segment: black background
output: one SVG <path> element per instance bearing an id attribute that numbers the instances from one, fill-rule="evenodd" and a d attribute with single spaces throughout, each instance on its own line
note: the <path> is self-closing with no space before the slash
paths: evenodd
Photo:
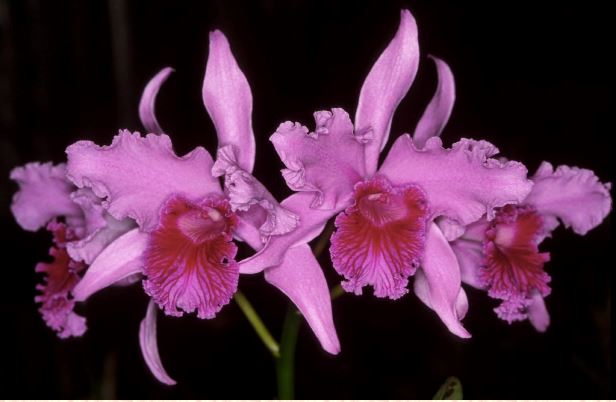
<path id="1" fill-rule="evenodd" d="M 159 95 L 158 116 L 180 155 L 200 144 L 214 152 L 215 132 L 201 102 L 201 87 L 207 53 L 208 30 L 223 29 L 252 87 L 258 152 L 255 174 L 280 198 L 289 194 L 278 172 L 282 166 L 267 139 L 282 120 L 298 120 L 310 125 L 313 111 L 340 105 L 353 114 L 362 80 L 396 30 L 401 7 L 410 7 L 418 23 L 422 57 L 416 81 L 394 117 L 392 136 L 412 131 L 436 85 L 434 67 L 425 55 L 434 54 L 448 61 L 455 75 L 458 96 L 452 117 L 443 137 L 447 145 L 464 136 L 493 141 L 508 158 L 524 161 L 532 173 L 542 160 L 593 169 L 603 181 L 613 181 L 610 144 L 613 95 L 608 85 L 615 68 L 607 59 L 613 51 L 611 14 L 596 3 L 394 1 L 345 3 L 322 1 L 84 1 L 0 0 L 1 47 L 0 206 L 2 255 L 0 305 L 0 396 L 4 398 L 273 398 L 276 394 L 274 363 L 235 304 L 228 305 L 213 321 L 159 316 L 160 353 L 169 372 L 180 383 L 174 387 L 162 386 L 150 375 L 140 355 L 136 333 L 148 300 L 138 285 L 103 290 L 78 309 L 88 318 L 89 330 L 82 339 L 61 341 L 42 323 L 34 303 L 35 263 L 45 259 L 51 236 L 21 231 L 9 213 L 10 198 L 18 186 L 8 180 L 10 168 L 33 160 L 62 162 L 65 147 L 81 137 L 108 144 L 118 128 L 141 130 L 136 108 L 143 85 L 164 65 L 177 69 Z M 324 353 L 305 324 L 300 333 L 297 361 L 297 396 L 301 398 L 430 398 L 448 375 L 460 377 L 467 398 L 607 398 L 610 394 L 610 306 L 611 226 L 610 218 L 583 238 L 561 228 L 541 248 L 553 254 L 546 270 L 552 275 L 553 292 L 546 300 L 553 322 L 546 334 L 536 333 L 528 322 L 507 325 L 491 312 L 496 303 L 481 292 L 469 290 L 470 311 L 464 322 L 474 338 L 465 342 L 448 333 L 437 317 L 411 294 L 396 302 L 346 295 L 334 302 L 335 318 L 343 350 L 336 358 Z M 275 334 L 279 332 L 288 301 L 258 275 L 241 277 L 240 286 Z M 338 281 L 325 255 L 321 261 L 331 286 Z"/>

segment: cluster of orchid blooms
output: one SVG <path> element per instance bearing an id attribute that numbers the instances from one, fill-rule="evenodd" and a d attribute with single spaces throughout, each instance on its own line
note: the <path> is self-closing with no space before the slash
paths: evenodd
<path id="1" fill-rule="evenodd" d="M 22 228 L 32 231 L 45 227 L 53 234 L 52 263 L 38 263 L 36 271 L 46 274 L 36 299 L 45 322 L 63 338 L 82 335 L 86 330 L 85 318 L 74 312 L 74 305 L 107 286 L 142 281 L 143 290 L 151 298 L 138 335 L 145 361 L 157 379 L 166 384 L 175 384 L 161 363 L 156 340 L 156 319 L 158 308 L 171 317 L 195 312 L 199 318 L 212 319 L 237 291 L 239 274 L 264 273 L 265 280 L 282 291 L 299 309 L 327 353 L 338 354 L 340 346 L 334 325 L 329 290 L 323 272 L 308 243 L 320 234 L 329 220 L 336 217 L 330 252 L 334 269 L 344 277 L 342 288 L 358 295 L 367 284 L 373 287 L 375 297 L 397 299 L 407 294 L 409 277 L 413 276 L 413 290 L 420 300 L 432 309 L 452 333 L 465 339 L 471 336 L 461 323 L 469 306 L 462 283 L 484 290 L 501 303 L 495 310 L 498 317 L 509 322 L 528 319 L 537 330 L 545 331 L 550 321 L 543 298 L 550 294 L 550 276 L 543 270 L 550 254 L 539 250 L 539 244 L 561 223 L 581 235 L 600 224 L 611 210 L 610 184 L 601 183 L 591 170 L 543 163 L 531 178 L 522 163 L 494 157 L 499 149 L 485 140 L 462 139 L 446 149 L 439 137 L 451 114 L 455 96 L 453 75 L 445 62 L 432 56 L 438 72 L 438 88 L 412 134 L 399 135 L 379 167 L 379 157 L 388 140 L 393 113 L 414 81 L 420 59 L 416 24 L 410 12 L 403 9 L 397 33 L 371 69 L 361 88 L 354 123 L 347 112 L 338 108 L 314 113 L 314 129 L 287 120 L 269 137 L 285 167 L 281 174 L 294 194 L 280 202 L 251 174 L 255 160 L 255 140 L 251 124 L 252 98 L 250 87 L 221 31 L 212 32 L 202 92 L 204 105 L 213 121 L 218 138 L 216 160 L 201 146 L 184 156 L 174 154 L 171 140 L 158 123 L 154 111 L 157 92 L 173 70 L 165 67 L 146 85 L 138 111 L 148 135 L 122 130 L 107 147 L 81 140 L 67 147 L 67 164 L 31 163 L 13 170 L 10 177 L 21 187 L 13 199 L 12 212 Z M 237 241 L 246 242 L 256 254 L 236 262 Z"/>

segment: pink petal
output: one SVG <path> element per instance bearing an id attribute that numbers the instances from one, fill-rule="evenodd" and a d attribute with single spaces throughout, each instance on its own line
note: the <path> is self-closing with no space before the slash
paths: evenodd
<path id="1" fill-rule="evenodd" d="M 161 382 L 168 385 L 175 385 L 176 381 L 169 376 L 163 366 L 159 354 L 157 342 L 157 320 L 156 316 L 157 310 L 156 304 L 151 300 L 148 305 L 146 316 L 140 323 L 139 340 L 142 353 L 145 361 L 152 374 Z"/>
<path id="2" fill-rule="evenodd" d="M 451 242 L 461 237 L 465 232 L 465 226 L 461 225 L 454 220 L 443 216 L 436 219 L 435 222 L 443 233 L 447 240 Z"/>
<path id="3" fill-rule="evenodd" d="M 425 252 L 422 267 L 415 275 L 414 290 L 417 296 L 429 307 L 433 309 L 452 333 L 463 338 L 470 338 L 471 336 L 461 324 L 460 321 L 466 312 L 468 304 L 466 296 L 461 287 L 459 267 L 455 256 L 448 242 L 435 224 L 431 224 L 426 236 Z"/>
<path id="4" fill-rule="evenodd" d="M 239 211 L 247 212 L 251 209 L 261 208 L 267 216 L 259 228 L 263 243 L 270 235 L 279 235 L 287 233 L 295 228 L 299 223 L 296 215 L 283 208 L 265 187 L 253 176 L 238 165 L 235 147 L 230 144 L 219 149 L 217 153 L 217 159 L 212 168 L 212 174 L 216 177 L 225 175 L 225 193 L 234 212 Z"/>
<path id="5" fill-rule="evenodd" d="M 174 70 L 173 68 L 167 67 L 156 74 L 147 84 L 142 95 L 139 106 L 139 115 L 142 123 L 148 133 L 161 134 L 164 132 L 157 121 L 155 113 L 155 105 L 156 97 L 162 84 L 166 81 L 169 76 Z"/>
<path id="6" fill-rule="evenodd" d="M 449 244 L 457 258 L 460 269 L 461 278 L 462 282 L 479 289 L 483 289 L 486 287 L 480 277 L 480 270 L 484 264 L 483 246 L 481 242 L 463 239 L 459 239 Z"/>
<path id="7" fill-rule="evenodd" d="M 378 176 L 372 180 L 358 183 L 355 187 L 353 204 L 337 216 L 335 223 L 337 229 L 331 238 L 331 257 L 335 270 L 347 279 L 341 284 L 345 290 L 361 295 L 363 286 L 372 285 L 376 296 L 396 299 L 407 293 L 408 277 L 415 273 L 423 253 L 427 218 L 429 213 L 425 197 L 421 189 L 415 186 L 393 186 L 385 179 Z"/>
<path id="8" fill-rule="evenodd" d="M 215 126 L 218 137 L 218 146 L 234 145 L 239 152 L 239 165 L 248 172 L 252 172 L 255 156 L 255 141 L 251 122 L 252 104 L 252 96 L 249 84 L 239 67 L 230 49 L 228 41 L 222 32 L 214 31 L 210 33 L 210 42 L 209 53 L 203 85 L 202 94 L 204 104 Z"/>
<path id="9" fill-rule="evenodd" d="M 147 243 L 147 234 L 139 231 L 139 229 L 133 229 L 120 237 L 107 246 L 97 257 L 92 263 L 79 283 L 72 291 L 76 301 L 83 301 L 96 292 L 114 283 L 142 271 L 142 259 Z"/>
<path id="10" fill-rule="evenodd" d="M 143 230 L 149 231 L 156 227 L 159 209 L 165 199 L 172 194 L 180 194 L 191 199 L 199 199 L 211 193 L 221 193 L 219 183 L 210 173 L 213 162 L 207 151 L 199 147 L 183 157 L 176 156 L 172 149 L 171 141 L 169 136 L 149 134 L 145 137 L 123 130 L 114 139 L 111 145 L 100 147 L 89 141 L 80 141 L 67 148 L 68 162 L 67 176 L 80 188 L 89 186 L 98 197 L 106 198 L 103 205 L 113 217 L 119 220 L 128 217 L 133 218 Z"/>
<path id="11" fill-rule="evenodd" d="M 91 264 L 95 259 L 105 248 L 119 237 L 136 227 L 136 224 L 129 218 L 119 221 L 115 219 L 106 213 L 106 223 L 105 227 L 98 229 L 85 238 L 71 242 L 67 244 L 67 250 L 72 259 L 76 261 L 82 261 L 87 264 Z"/>
<path id="12" fill-rule="evenodd" d="M 255 250 L 260 250 L 263 246 L 263 241 L 261 234 L 257 228 L 253 224 L 243 218 L 242 220 L 241 211 L 238 215 L 238 225 L 235 230 L 234 234 L 235 238 L 241 241 L 246 242 L 249 246 Z M 257 209 L 252 207 L 249 211 L 249 213 Z"/>
<path id="13" fill-rule="evenodd" d="M 380 152 L 387 142 L 394 112 L 400 102 L 408 91 L 415 77 L 418 68 L 419 58 L 419 47 L 417 37 L 417 28 L 415 20 L 408 10 L 401 10 L 400 26 L 395 36 L 373 66 L 365 80 L 361 89 L 355 119 L 355 125 L 359 131 L 372 130 L 373 140 L 366 145 L 365 151 L 366 173 L 370 178 L 376 171 Z"/>
<path id="14" fill-rule="evenodd" d="M 520 163 L 511 161 L 505 163 L 489 158 L 497 153 L 498 149 L 488 142 L 463 139 L 453 145 L 451 149 L 444 149 L 439 137 L 430 138 L 423 149 L 417 149 L 408 135 L 403 135 L 397 139 L 379 172 L 388 178 L 394 185 L 411 184 L 418 184 L 427 195 L 430 207 L 435 217 L 445 216 L 455 220 L 463 226 L 475 221 L 485 214 L 491 219 L 493 215 L 493 208 L 512 203 L 519 203 L 527 196 L 532 187 L 532 182 L 526 179 L 527 169 Z"/>
<path id="15" fill-rule="evenodd" d="M 48 225 L 48 229 L 53 233 L 55 246 L 49 251 L 54 260 L 49 263 L 40 263 L 36 265 L 35 271 L 44 274 L 44 282 L 36 286 L 37 290 L 42 292 L 35 297 L 35 301 L 41 304 L 39 311 L 47 325 L 58 333 L 59 338 L 76 337 L 81 336 L 86 330 L 85 318 L 74 313 L 74 300 L 70 298 L 70 293 L 80 279 L 80 274 L 86 266 L 71 260 L 64 247 L 67 241 L 71 241 L 72 235 L 64 224 L 53 221 Z"/>
<path id="16" fill-rule="evenodd" d="M 333 322 L 332 309 L 328 286 L 321 268 L 308 245 L 302 244 L 289 249 L 284 257 L 284 261 L 278 266 L 265 270 L 265 279 L 284 293 L 294 303 L 305 318 L 325 350 L 332 354 L 340 353 L 340 345 Z"/>
<path id="17" fill-rule="evenodd" d="M 70 199 L 70 194 L 74 189 L 73 185 L 66 179 L 66 168 L 64 164 L 54 165 L 50 163 L 43 164 L 35 162 L 13 169 L 10 174 L 10 178 L 18 183 L 20 189 L 13 197 L 11 210 L 18 224 L 25 230 L 36 231 L 58 216 L 81 217 L 81 209 Z"/>
<path id="18" fill-rule="evenodd" d="M 500 209 L 494 220 L 490 222 L 483 245 L 483 252 L 485 256 L 483 267 L 479 273 L 479 278 L 488 291 L 488 296 L 502 300 L 501 305 L 494 310 L 500 318 L 510 322 L 527 318 L 527 308 L 530 302 L 529 296 L 536 291 L 542 296 L 547 296 L 550 292 L 549 282 L 551 277 L 544 271 L 544 265 L 549 259 L 549 253 L 539 253 L 538 245 L 543 237 L 543 220 L 534 208 L 526 205 L 522 206 L 509 205 Z"/>
<path id="19" fill-rule="evenodd" d="M 550 317 L 546 307 L 544 299 L 539 292 L 534 292 L 531 296 L 531 302 L 527 308 L 528 310 L 528 317 L 531 323 L 536 330 L 540 332 L 545 332 L 549 326 L 550 322 Z"/>
<path id="20" fill-rule="evenodd" d="M 286 168 L 282 170 L 283 176 L 291 189 L 297 191 L 315 192 L 315 197 L 312 203 L 312 208 L 327 209 L 333 208 L 339 201 L 352 192 L 353 185 L 364 177 L 363 144 L 358 136 L 354 133 L 352 123 L 347 113 L 341 109 L 332 109 L 332 111 L 319 111 L 314 114 L 316 125 L 315 131 L 311 132 L 305 127 L 298 123 L 286 122 L 280 125 L 277 130 L 270 138 Z"/>
<path id="21" fill-rule="evenodd" d="M 198 318 L 213 318 L 220 309 L 229 302 L 236 290 L 239 276 L 239 268 L 234 259 L 238 248 L 232 241 L 232 234 L 237 224 L 237 219 L 226 200 L 207 198 L 198 203 L 193 203 L 181 197 L 177 196 L 169 199 L 163 207 L 159 226 L 149 235 L 147 248 L 144 254 L 144 273 L 147 278 L 143 283 L 145 291 L 168 315 L 179 316 L 196 310 Z"/>
<path id="22" fill-rule="evenodd" d="M 535 184 L 533 189 L 525 201 L 528 205 L 533 205 L 539 213 L 549 218 L 558 218 L 564 223 L 565 227 L 571 227 L 576 233 L 583 235 L 601 223 L 610 211 L 612 202 L 609 191 L 612 185 L 601 183 L 592 171 L 575 167 L 560 165 L 555 171 L 549 162 L 543 162 L 532 179 Z"/>
<path id="23" fill-rule="evenodd" d="M 102 200 L 98 197 L 88 188 L 75 190 L 70 196 L 72 201 L 80 207 L 82 212 L 82 216 L 79 220 L 75 219 L 72 220 L 79 224 L 72 225 L 73 229 L 77 229 L 77 237 L 82 238 L 86 237 L 107 226 L 106 217 L 106 213 L 102 205 Z"/>
<path id="24" fill-rule="evenodd" d="M 439 136 L 446 125 L 452 112 L 455 100 L 455 84 L 452 72 L 447 64 L 441 59 L 431 56 L 437 66 L 438 82 L 436 91 L 432 99 L 423 114 L 415 130 L 413 137 L 413 141 L 417 148 L 423 148 L 427 139 L 435 136 Z"/>
<path id="25" fill-rule="evenodd" d="M 330 210 L 314 209 L 310 207 L 313 198 L 311 194 L 303 192 L 294 194 L 283 201 L 280 205 L 300 217 L 300 224 L 297 228 L 287 234 L 276 236 L 272 236 L 261 250 L 252 256 L 239 262 L 240 268 L 240 273 L 245 274 L 257 273 L 262 271 L 267 268 L 276 266 L 281 264 L 285 254 L 289 248 L 302 243 L 307 243 L 320 234 L 328 220 L 344 209 L 349 201 L 349 199 Z"/>
<path id="26" fill-rule="evenodd" d="M 540 253 L 538 247 L 539 239 L 543 230 L 543 222 L 540 215 L 531 207 L 508 205 L 499 211 L 486 233 L 486 237 L 483 246 L 485 268 L 481 270 L 480 277 L 487 288 L 490 296 L 504 300 L 517 296 L 524 297 L 534 291 L 538 291 L 545 297 L 550 291 L 548 284 L 550 277 L 544 270 L 544 265 L 549 259 L 549 253 Z"/>

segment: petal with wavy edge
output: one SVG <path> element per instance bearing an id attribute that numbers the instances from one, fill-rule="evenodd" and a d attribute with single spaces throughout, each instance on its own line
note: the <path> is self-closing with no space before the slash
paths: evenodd
<path id="1" fill-rule="evenodd" d="M 231 51 L 228 41 L 223 33 L 217 30 L 210 33 L 209 53 L 202 91 L 203 102 L 214 124 L 218 137 L 218 146 L 233 145 L 239 150 L 238 164 L 248 172 L 252 172 L 255 156 L 255 141 L 252 126 L 251 116 L 252 112 L 252 96 L 250 87 L 245 76 L 239 67 Z"/>
<path id="2" fill-rule="evenodd" d="M 45 225 L 54 218 L 60 216 L 81 218 L 81 209 L 71 200 L 70 195 L 75 188 L 66 178 L 66 164 L 42 163 L 34 162 L 13 169 L 10 174 L 10 178 L 19 184 L 19 191 L 13 196 L 11 210 L 18 224 L 25 230 L 36 231 Z"/>
<path id="3" fill-rule="evenodd" d="M 212 158 L 204 148 L 198 147 L 183 157 L 177 157 L 173 150 L 170 138 L 166 135 L 149 134 L 143 138 L 139 133 L 131 133 L 123 129 L 110 146 L 98 146 L 90 141 L 78 141 L 67 148 L 68 162 L 67 175 L 79 188 L 90 187 L 98 197 L 105 198 L 103 205 L 113 217 L 119 220 L 129 217 L 135 219 L 138 225 L 146 232 L 155 228 L 158 221 L 160 205 L 172 194 L 178 194 L 192 200 L 200 199 L 211 193 L 220 193 L 221 189 L 217 179 L 211 176 Z"/>
<path id="4" fill-rule="evenodd" d="M 148 235 L 138 230 L 140 229 L 133 229 L 120 237 L 107 246 L 92 263 L 81 280 L 73 290 L 73 294 L 76 301 L 84 301 L 92 294 L 118 281 L 137 273 L 140 273 L 142 269 L 142 257 L 147 245 L 147 241 Z"/>
<path id="5" fill-rule="evenodd" d="M 422 187 L 427 196 L 434 217 L 443 216 L 456 220 L 460 225 L 466 225 L 479 219 L 483 214 L 487 214 L 488 220 L 493 218 L 493 208 L 512 203 L 521 203 L 532 189 L 532 182 L 526 179 L 527 170 L 521 163 L 512 161 L 504 163 L 490 157 L 498 153 L 498 149 L 488 142 L 463 139 L 453 145 L 451 149 L 443 149 L 440 137 L 430 137 L 422 150 L 417 149 L 409 135 L 402 135 L 397 139 L 379 171 L 395 185 L 414 183 Z"/>
<path id="6" fill-rule="evenodd" d="M 293 195 L 284 200 L 280 205 L 300 217 L 300 225 L 292 231 L 286 234 L 277 236 L 272 236 L 261 250 L 254 255 L 239 262 L 240 266 L 240 273 L 245 274 L 257 273 L 262 271 L 267 268 L 276 266 L 282 263 L 284 256 L 288 249 L 295 245 L 303 243 L 307 243 L 320 234 L 328 220 L 346 207 L 350 201 L 350 197 L 339 203 L 335 208 L 328 210 L 312 209 L 310 206 L 312 199 L 312 195 L 302 192 Z"/>
<path id="7" fill-rule="evenodd" d="M 142 95 L 139 106 L 139 113 L 140 119 L 147 132 L 157 134 L 161 134 L 164 132 L 157 120 L 155 113 L 155 104 L 156 98 L 161 86 L 175 69 L 168 67 L 166 67 L 156 74 L 147 84 Z"/>
<path id="8" fill-rule="evenodd" d="M 294 303 L 305 318 L 325 350 L 332 354 L 340 353 L 340 345 L 333 322 L 332 308 L 328 285 L 318 262 L 307 244 L 302 244 L 291 248 L 285 255 L 283 262 L 278 266 L 265 270 L 265 279 L 284 293 Z"/>
<path id="9" fill-rule="evenodd" d="M 355 119 L 355 126 L 360 130 L 371 130 L 373 140 L 366 145 L 365 152 L 366 174 L 371 177 L 376 171 L 380 152 L 387 142 L 394 112 L 400 102 L 408 91 L 415 77 L 418 68 L 419 58 L 419 50 L 417 28 L 415 20 L 408 10 L 401 10 L 400 23 L 397 33 L 375 63 L 365 80 L 361 89 Z"/>
<path id="10" fill-rule="evenodd" d="M 216 177 L 225 175 L 224 183 L 225 193 L 234 212 L 239 211 L 245 211 L 261 207 L 266 212 L 266 218 L 259 228 L 263 243 L 269 236 L 284 234 L 294 229 L 298 224 L 299 219 L 296 215 L 282 207 L 266 188 L 251 174 L 242 169 L 237 162 L 236 147 L 231 144 L 218 149 L 217 158 L 212 168 L 212 174 Z"/>
<path id="11" fill-rule="evenodd" d="M 396 299 L 401 297 L 407 293 L 408 278 L 415 273 L 423 254 L 427 219 L 430 213 L 423 191 L 415 185 L 393 186 L 383 177 L 376 175 L 373 179 L 356 184 L 352 204 L 336 217 L 335 224 L 336 230 L 331 237 L 330 255 L 334 269 L 345 278 L 341 285 L 346 291 L 361 295 L 363 287 L 369 285 L 373 287 L 375 296 Z"/>
<path id="12" fill-rule="evenodd" d="M 359 137 L 354 134 L 352 121 L 343 109 L 335 108 L 331 111 L 321 111 L 314 113 L 316 128 L 314 132 L 310 132 L 307 128 L 297 123 L 286 122 L 280 125 L 270 139 L 286 167 L 282 173 L 289 187 L 295 191 L 314 192 L 315 196 L 311 206 L 320 209 L 330 209 L 342 198 L 353 191 L 353 185 L 364 177 L 364 158 L 363 151 L 364 145 Z"/>
<path id="13" fill-rule="evenodd" d="M 612 201 L 609 191 L 612 185 L 601 183 L 595 174 L 590 170 L 562 165 L 554 169 L 550 163 L 544 161 L 532 178 L 535 184 L 525 203 L 534 206 L 541 215 L 550 218 L 559 218 L 567 228 L 571 227 L 577 234 L 584 235 L 590 230 L 599 225 L 611 210 Z M 554 229 L 557 223 L 553 222 L 548 229 Z"/>
<path id="14" fill-rule="evenodd" d="M 151 300 L 148 305 L 146 315 L 140 324 L 139 337 L 140 347 L 145 361 L 152 374 L 161 382 L 168 385 L 175 385 L 176 381 L 171 378 L 167 373 L 162 364 L 159 353 L 157 341 L 157 309 L 156 304 Z"/>
<path id="15" fill-rule="evenodd" d="M 415 275 L 414 290 L 417 296 L 429 307 L 433 309 L 452 333 L 463 338 L 470 338 L 471 336 L 460 322 L 469 307 L 466 296 L 461 286 L 459 266 L 455 256 L 448 242 L 435 224 L 431 224 L 426 237 L 425 254 L 422 267 Z"/>
<path id="16" fill-rule="evenodd" d="M 453 75 L 448 65 L 442 60 L 433 56 L 429 56 L 436 64 L 438 79 L 438 83 L 436 91 L 434 95 L 419 121 L 416 127 L 413 137 L 414 144 L 419 148 L 423 147 L 428 138 L 435 136 L 439 136 L 446 125 L 452 112 L 455 100 L 455 84 Z"/>
<path id="17" fill-rule="evenodd" d="M 143 256 L 143 273 L 147 278 L 143 283 L 144 290 L 163 310 L 167 315 L 181 316 L 185 313 L 196 312 L 199 318 L 212 318 L 230 301 L 237 289 L 239 274 L 239 269 L 235 259 L 238 247 L 232 240 L 232 234 L 237 223 L 237 219 L 226 199 L 220 197 L 208 198 L 198 203 L 193 203 L 174 195 L 166 201 L 161 214 L 160 224 L 148 237 L 148 244 Z"/>

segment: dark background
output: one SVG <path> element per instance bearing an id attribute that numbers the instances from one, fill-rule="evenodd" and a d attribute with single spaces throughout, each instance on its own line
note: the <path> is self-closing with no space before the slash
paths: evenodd
<path id="1" fill-rule="evenodd" d="M 613 95 L 608 85 L 615 68 L 607 59 L 613 50 L 612 14 L 595 3 L 477 2 L 409 1 L 340 3 L 324 1 L 84 1 L 0 0 L 0 152 L 0 209 L 3 263 L 0 284 L 0 396 L 4 398 L 273 398 L 276 394 L 274 363 L 235 304 L 228 305 L 214 320 L 204 321 L 192 317 L 159 319 L 159 343 L 163 362 L 179 385 L 164 387 L 150 375 L 140 355 L 136 333 L 148 300 L 138 285 L 103 290 L 78 309 L 88 318 L 89 330 L 82 339 L 61 341 L 42 322 L 33 301 L 38 276 L 33 269 L 37 261 L 46 260 L 50 235 L 20 231 L 9 212 L 10 199 L 17 186 L 7 179 L 11 167 L 31 161 L 63 161 L 65 147 L 81 137 L 108 144 L 119 127 L 141 130 L 136 109 L 141 90 L 152 75 L 166 65 L 177 69 L 159 95 L 158 118 L 181 154 L 200 144 L 214 152 L 216 135 L 201 102 L 201 87 L 207 53 L 208 30 L 223 29 L 253 89 L 257 156 L 256 173 L 280 199 L 289 193 L 277 171 L 282 167 L 267 139 L 282 120 L 298 120 L 312 125 L 312 111 L 340 105 L 353 114 L 363 78 L 397 29 L 400 8 L 409 7 L 418 21 L 422 59 L 416 82 L 396 113 L 391 136 L 412 131 L 434 89 L 436 76 L 427 54 L 438 55 L 449 63 L 456 78 L 458 98 L 443 140 L 448 144 L 463 136 L 486 139 L 497 144 L 505 156 L 526 162 L 532 173 L 542 160 L 592 168 L 603 181 L 614 181 L 611 163 L 613 130 L 611 119 Z M 335 319 L 343 349 L 337 358 L 324 353 L 305 324 L 301 329 L 297 359 L 297 396 L 301 398 L 430 398 L 447 376 L 459 376 L 467 398 L 607 398 L 610 394 L 610 310 L 611 222 L 611 217 L 583 238 L 561 228 L 541 248 L 553 254 L 547 270 L 552 276 L 553 294 L 546 299 L 553 323 L 546 334 L 538 334 L 527 321 L 509 326 L 490 311 L 497 304 L 481 292 L 469 290 L 470 311 L 464 322 L 474 337 L 466 342 L 448 333 L 437 317 L 411 294 L 396 302 L 346 295 L 334 302 Z M 258 275 L 241 277 L 240 286 L 275 334 L 279 332 L 288 301 Z M 338 281 L 325 257 L 321 261 L 332 286 Z"/>

